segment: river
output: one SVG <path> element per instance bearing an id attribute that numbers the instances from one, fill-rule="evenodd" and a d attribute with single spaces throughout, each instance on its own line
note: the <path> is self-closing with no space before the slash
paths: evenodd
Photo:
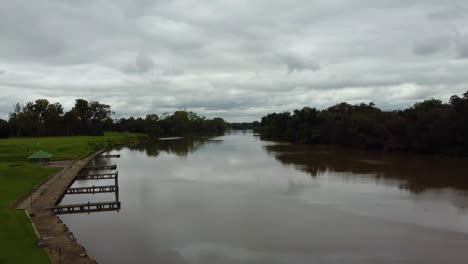
<path id="1" fill-rule="evenodd" d="M 118 164 L 119 199 L 122 204 L 120 211 L 65 215 L 60 216 L 78 240 L 99 263 L 221 264 L 334 263 L 468 263 L 468 159 L 461 159 L 397 154 L 388 154 L 264 141 L 250 132 L 229 132 L 224 136 L 192 140 L 172 138 L 145 145 L 116 149 L 110 153 L 121 154 L 121 158 L 101 159 L 95 163 Z M 114 194 L 96 194 L 92 195 L 66 195 L 61 204 L 115 200 Z M 114 180 L 89 180 L 75 182 L 73 187 L 113 184 Z"/>

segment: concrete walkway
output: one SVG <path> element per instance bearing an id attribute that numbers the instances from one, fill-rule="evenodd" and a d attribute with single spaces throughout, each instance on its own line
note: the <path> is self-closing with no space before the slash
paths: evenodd
<path id="1" fill-rule="evenodd" d="M 16 209 L 20 209 L 24 210 L 26 209 L 30 209 L 34 202 L 34 201 L 39 195 L 47 190 L 49 185 L 52 184 L 63 176 L 67 170 L 71 168 L 74 163 L 74 160 L 65 160 L 61 161 L 53 161 L 45 166 L 52 167 L 62 168 L 56 174 L 48 178 L 38 186 L 35 187 L 29 194 L 22 197 L 22 201 L 19 201 L 15 206 Z"/>
<path id="2" fill-rule="evenodd" d="M 50 208 L 55 205 L 67 188 L 72 184 L 75 177 L 88 162 L 104 151 L 99 151 L 85 158 L 72 163 L 70 161 L 60 162 L 54 162 L 53 165 L 64 168 L 53 176 L 48 179 L 33 191 L 32 196 L 32 206 L 31 203 L 31 195 L 25 197 L 23 201 L 18 204 L 17 209 L 25 209 L 32 222 L 37 235 L 45 244 L 45 249 L 50 259 L 52 264 L 59 263 L 72 263 L 87 264 L 96 262 L 87 255 L 86 251 L 76 240 L 68 229 L 55 214 L 52 213 Z"/>

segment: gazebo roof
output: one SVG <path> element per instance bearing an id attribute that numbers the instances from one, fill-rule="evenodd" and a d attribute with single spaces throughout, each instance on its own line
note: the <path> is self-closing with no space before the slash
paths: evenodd
<path id="1" fill-rule="evenodd" d="M 27 158 L 29 159 L 46 159 L 52 157 L 52 154 L 48 153 L 44 151 L 40 151 L 36 152 L 32 154 Z"/>

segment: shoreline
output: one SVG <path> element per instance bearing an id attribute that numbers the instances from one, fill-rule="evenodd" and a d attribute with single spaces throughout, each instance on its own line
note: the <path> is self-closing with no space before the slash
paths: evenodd
<path id="1" fill-rule="evenodd" d="M 59 217 L 51 212 L 51 207 L 60 201 L 65 191 L 73 182 L 76 175 L 93 159 L 106 151 L 103 149 L 89 155 L 84 158 L 73 162 L 72 166 L 64 167 L 52 176 L 48 178 L 37 186 L 29 193 L 12 204 L 18 209 L 24 209 L 27 216 L 30 220 L 34 230 L 39 239 L 44 245 L 43 247 L 47 254 L 51 263 L 84 263 L 82 264 L 96 263 L 96 261 L 88 256 L 85 248 L 81 246 L 65 224 L 63 224 Z M 28 200 L 31 195 L 33 196 L 32 207 Z"/>
<path id="2" fill-rule="evenodd" d="M 48 177 L 43 181 L 35 186 L 32 190 L 27 193 L 23 195 L 10 205 L 10 208 L 14 209 L 25 210 L 28 206 L 28 201 L 29 203 L 32 195 L 33 197 L 33 202 L 41 193 L 40 187 L 41 188 L 46 188 L 47 184 L 54 179 L 55 179 L 60 176 L 58 175 L 62 175 L 77 161 L 69 160 L 68 159 L 69 164 L 68 166 L 48 165 L 48 167 L 54 167 L 60 169 L 55 173 L 53 174 Z"/>

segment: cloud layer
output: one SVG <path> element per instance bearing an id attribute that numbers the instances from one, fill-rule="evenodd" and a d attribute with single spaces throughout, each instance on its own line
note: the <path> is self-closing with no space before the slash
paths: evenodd
<path id="1" fill-rule="evenodd" d="M 15 103 L 41 98 L 62 102 L 68 109 L 77 97 L 111 104 L 115 112 L 121 116 L 161 113 L 186 108 L 210 117 L 221 116 L 230 121 L 253 121 L 268 112 L 290 110 L 307 105 L 321 108 L 343 101 L 355 103 L 373 101 L 382 108 L 391 109 L 406 107 L 419 100 L 435 97 L 447 100 L 450 95 L 464 93 L 468 88 L 468 15 L 468 1 L 366 0 L 362 1 L 336 0 L 310 1 L 306 0 L 284 1 L 257 0 L 225 1 L 148 1 L 63 1 L 55 0 L 33 1 L 14 1 L 0 0 L 0 118 L 6 118 Z"/>

